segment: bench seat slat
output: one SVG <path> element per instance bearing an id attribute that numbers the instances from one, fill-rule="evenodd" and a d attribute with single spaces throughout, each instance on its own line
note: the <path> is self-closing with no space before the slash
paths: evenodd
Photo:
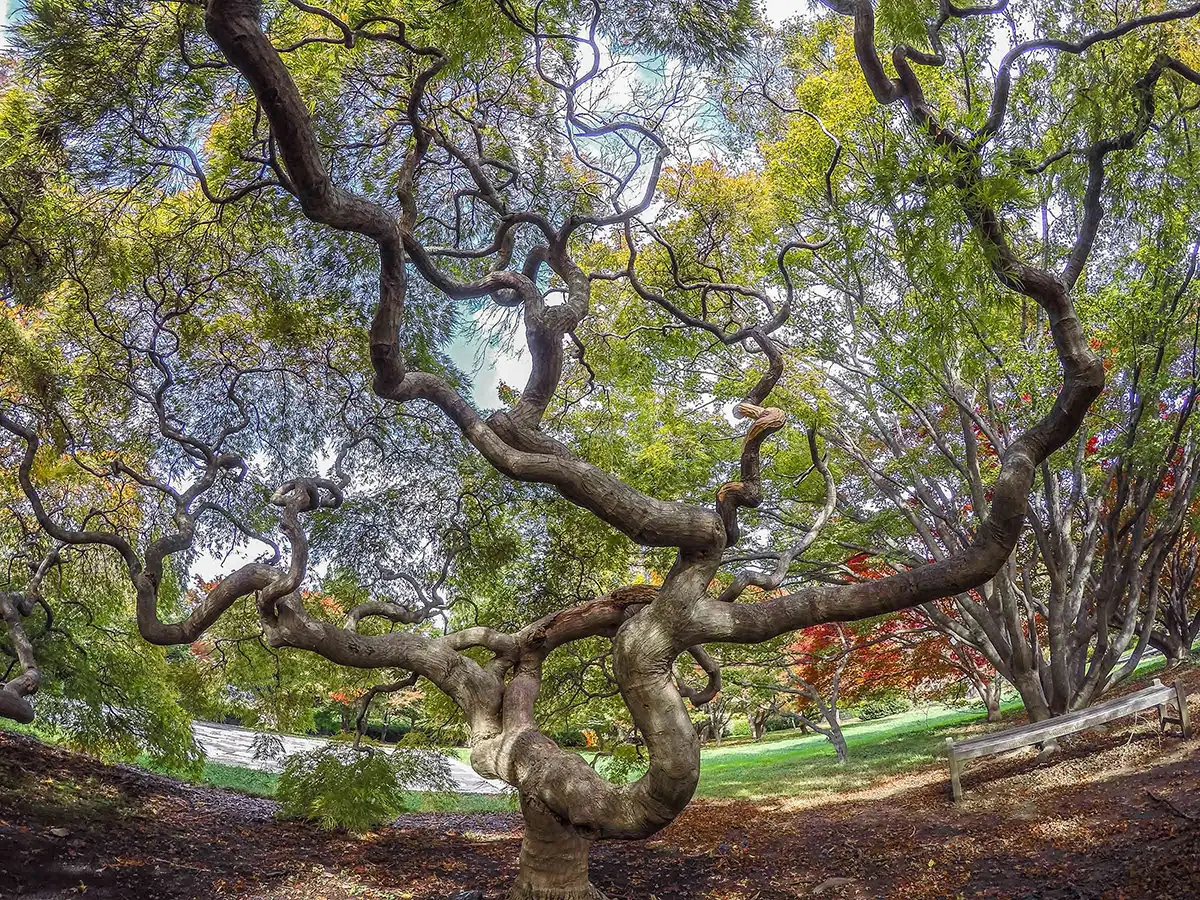
<path id="1" fill-rule="evenodd" d="M 1039 723 L 1034 723 L 991 735 L 986 735 L 952 744 L 952 752 L 958 759 L 969 759 L 1020 748 L 1054 738 L 1060 737 L 1153 707 L 1174 698 L 1175 690 L 1168 686 L 1157 686 Z"/>
<path id="2" fill-rule="evenodd" d="M 963 798 L 961 776 L 963 764 L 966 760 L 1020 748 L 1079 731 L 1148 709 L 1157 707 L 1161 728 L 1167 723 L 1178 723 L 1185 741 L 1192 737 L 1187 706 L 1187 688 L 1177 679 L 1173 687 L 1164 686 L 1156 678 L 1152 687 L 1041 723 L 1036 723 L 956 743 L 950 738 L 946 739 L 953 801 L 957 802 Z M 1178 708 L 1178 718 L 1167 716 L 1168 702 L 1173 700 Z"/>

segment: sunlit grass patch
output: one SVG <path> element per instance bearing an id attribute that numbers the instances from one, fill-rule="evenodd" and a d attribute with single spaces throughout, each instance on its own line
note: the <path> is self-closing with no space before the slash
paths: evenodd
<path id="1" fill-rule="evenodd" d="M 701 773 L 697 796 L 714 798 L 754 798 L 807 796 L 836 793 L 862 788 L 887 777 L 920 768 L 940 760 L 946 736 L 959 736 L 960 729 L 985 721 L 984 710 L 977 708 L 958 710 L 931 708 L 911 711 L 868 722 L 852 722 L 843 726 L 849 752 L 849 762 L 838 765 L 831 746 L 824 736 L 777 733 L 766 741 L 706 749 L 702 754 Z M 1018 701 L 1005 704 L 1005 712 L 1021 709 Z"/>

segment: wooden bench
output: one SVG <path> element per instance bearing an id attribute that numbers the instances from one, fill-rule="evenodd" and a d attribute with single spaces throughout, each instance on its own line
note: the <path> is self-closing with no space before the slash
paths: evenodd
<path id="1" fill-rule="evenodd" d="M 1192 738 L 1186 699 L 1187 694 L 1182 682 L 1176 681 L 1173 686 L 1165 686 L 1156 678 L 1152 686 L 1139 691 L 1049 720 L 957 742 L 950 738 L 946 741 L 953 799 L 958 802 L 963 796 L 960 780 L 963 764 L 967 760 L 1030 746 L 1080 731 L 1154 707 L 1158 708 L 1160 732 L 1169 724 L 1178 725 L 1185 740 Z M 1168 715 L 1171 700 L 1176 704 L 1176 716 Z"/>

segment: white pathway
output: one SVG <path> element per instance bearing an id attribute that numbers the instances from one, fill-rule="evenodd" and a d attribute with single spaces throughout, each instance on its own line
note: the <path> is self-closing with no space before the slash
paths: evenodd
<path id="1" fill-rule="evenodd" d="M 277 772 L 282 769 L 282 760 L 254 758 L 252 743 L 258 732 L 235 726 L 195 721 L 192 725 L 194 737 L 203 749 L 207 758 L 213 762 L 267 771 Z M 455 785 L 454 790 L 459 793 L 497 794 L 507 792 L 512 789 L 502 782 L 482 778 L 466 764 L 451 756 L 446 756 Z M 329 744 L 325 739 L 280 735 L 286 755 L 310 750 Z M 410 785 L 415 789 L 422 789 L 422 785 Z"/>

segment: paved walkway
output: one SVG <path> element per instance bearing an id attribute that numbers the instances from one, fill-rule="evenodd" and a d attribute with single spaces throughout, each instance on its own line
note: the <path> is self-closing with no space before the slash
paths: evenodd
<path id="1" fill-rule="evenodd" d="M 195 721 L 192 726 L 194 737 L 203 749 L 207 758 L 213 762 L 278 773 L 282 768 L 282 760 L 254 758 L 252 743 L 258 732 L 235 726 Z M 446 756 L 457 793 L 497 794 L 507 792 L 512 789 L 502 782 L 482 778 L 467 765 L 454 757 Z M 279 735 L 287 755 L 319 748 L 330 742 L 325 739 Z M 419 790 L 424 786 L 415 784 L 408 787 Z"/>

